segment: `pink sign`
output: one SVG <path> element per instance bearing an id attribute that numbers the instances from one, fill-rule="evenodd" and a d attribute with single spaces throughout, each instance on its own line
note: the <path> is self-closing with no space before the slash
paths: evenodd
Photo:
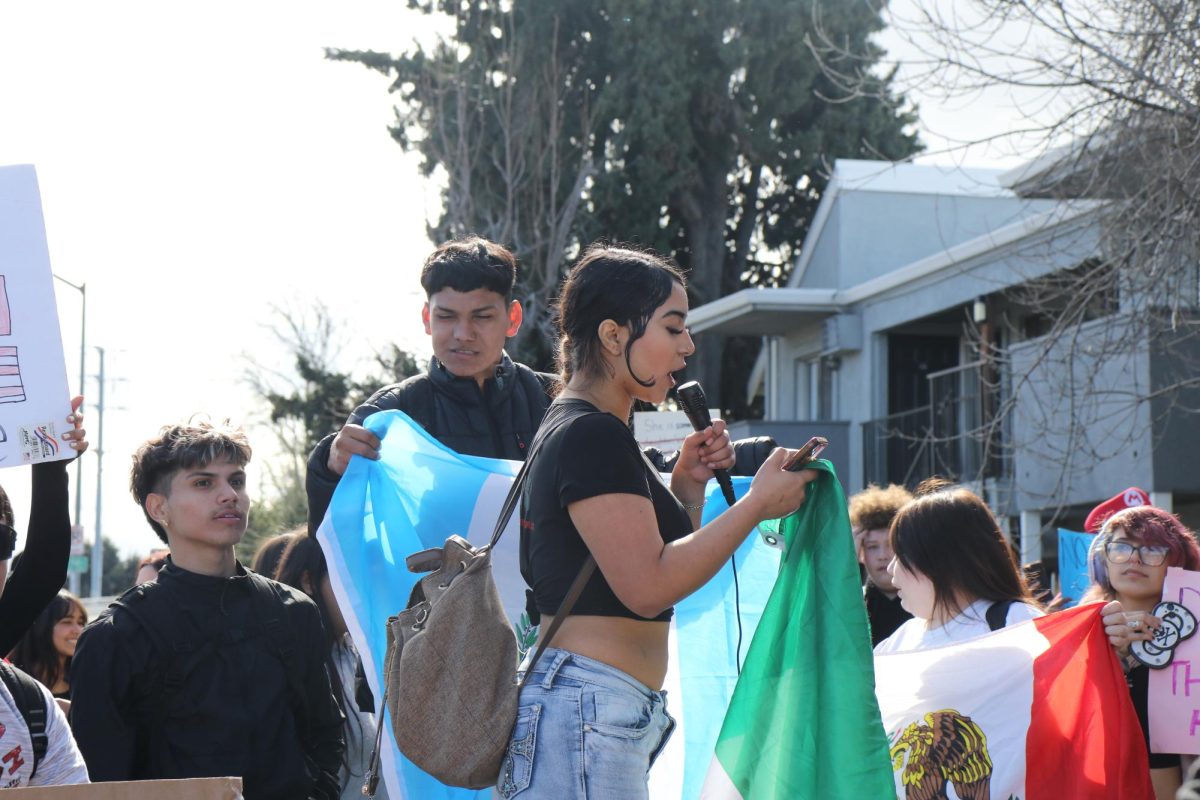
<path id="1" fill-rule="evenodd" d="M 1182 640 L 1176 645 L 1172 659 L 1163 669 L 1151 669 L 1149 680 L 1148 713 L 1151 751 L 1159 753 L 1200 754 L 1200 633 Z M 1200 573 L 1172 567 L 1167 570 L 1162 600 L 1181 604 L 1200 620 Z"/>

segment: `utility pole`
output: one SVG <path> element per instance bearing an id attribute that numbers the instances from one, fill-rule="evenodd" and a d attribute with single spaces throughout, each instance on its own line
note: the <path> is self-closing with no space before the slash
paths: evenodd
<path id="1" fill-rule="evenodd" d="M 57 274 L 53 274 L 54 278 L 79 292 L 81 300 L 80 357 L 80 375 L 78 389 L 80 395 L 85 394 L 86 364 L 86 282 L 76 284 L 63 278 Z M 81 458 L 76 457 L 75 498 L 75 525 L 82 529 L 82 471 L 83 463 Z M 69 588 L 72 593 L 78 595 L 80 590 L 80 574 L 72 571 L 69 575 Z"/>
<path id="2" fill-rule="evenodd" d="M 102 462 L 104 451 L 103 437 L 105 402 L 105 348 L 96 346 L 99 358 L 97 415 L 96 480 L 96 503 L 93 546 L 91 556 L 91 570 L 90 597 L 101 597 L 101 583 L 103 571 L 102 510 Z"/>

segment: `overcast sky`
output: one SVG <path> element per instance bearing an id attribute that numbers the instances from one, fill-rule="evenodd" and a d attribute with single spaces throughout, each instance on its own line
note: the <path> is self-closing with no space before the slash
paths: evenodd
<path id="1" fill-rule="evenodd" d="M 267 330 L 272 305 L 300 308 L 318 298 L 345 324 L 344 367 L 358 366 L 389 341 L 427 355 L 429 343 L 420 326 L 419 264 L 429 249 L 424 220 L 436 212 L 437 195 L 386 133 L 392 114 L 386 79 L 357 65 L 326 62 L 324 46 L 397 51 L 416 35 L 429 36 L 428 24 L 398 0 L 208 2 L 184 7 L 175 3 L 123 0 L 107 3 L 44 1 L 0 4 L 0 164 L 32 163 L 37 167 L 53 269 L 66 280 L 87 284 L 89 373 L 96 373 L 95 344 L 107 351 L 103 531 L 126 552 L 145 551 L 157 543 L 126 490 L 130 452 L 161 425 L 200 412 L 254 424 L 262 418 L 243 379 L 248 352 L 270 365 L 283 354 Z M 1011 110 L 995 104 L 985 111 L 922 101 L 926 137 L 940 152 L 942 135 L 963 139 L 1002 124 Z M 78 382 L 80 295 L 56 281 L 68 376 L 73 388 Z M 93 451 L 85 457 L 84 520 L 89 538 L 94 524 L 97 416 L 88 406 Z M 0 476 L 13 499 L 22 532 L 28 508 L 28 472 L 20 468 Z M 934 160 L 987 165 L 999 154 L 938 152 Z M 84 393 L 94 402 L 97 382 L 90 376 Z M 258 434 L 259 450 L 269 452 L 268 436 Z"/>

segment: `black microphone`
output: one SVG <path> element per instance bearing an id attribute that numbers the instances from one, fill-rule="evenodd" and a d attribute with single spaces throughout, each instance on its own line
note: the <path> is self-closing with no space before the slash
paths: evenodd
<path id="1" fill-rule="evenodd" d="M 712 422 L 704 392 L 698 381 L 689 381 L 679 386 L 676 391 L 679 404 L 696 431 L 701 431 L 711 426 Z M 716 480 L 728 505 L 732 506 L 736 501 L 730 476 L 726 469 L 714 469 L 713 473 Z"/>

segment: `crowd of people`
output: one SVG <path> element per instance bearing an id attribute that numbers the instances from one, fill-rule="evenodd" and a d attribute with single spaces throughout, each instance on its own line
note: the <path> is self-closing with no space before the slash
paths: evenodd
<path id="1" fill-rule="evenodd" d="M 642 450 L 627 424 L 636 403 L 662 404 L 693 352 L 685 277 L 671 261 L 642 250 L 600 244 L 584 250 L 558 293 L 558 375 L 542 374 L 510 359 L 503 347 L 522 325 L 522 305 L 513 298 L 516 259 L 502 246 L 476 237 L 444 243 L 426 260 L 420 281 L 428 299 L 421 316 L 434 353 L 426 372 L 376 392 L 315 447 L 307 466 L 309 524 L 265 541 L 249 569 L 234 558 L 251 506 L 246 470 L 253 451 L 243 431 L 202 421 L 165 426 L 133 454 L 130 490 L 164 547 L 142 561 L 136 584 L 90 623 L 80 600 L 63 591 L 70 537 L 65 461 L 35 465 L 26 547 L 0 596 L 0 644 L 11 660 L 0 671 L 0 745 L 4 787 L 235 775 L 251 800 L 360 797 L 376 732 L 375 707 L 314 534 L 352 457 L 378 459 L 381 442 L 362 422 L 375 411 L 400 409 L 442 443 L 465 455 L 522 460 L 535 451 L 521 507 L 521 570 L 546 648 L 514 668 L 525 678 L 496 792 L 501 798 L 648 797 L 647 773 L 675 728 L 662 687 L 668 666 L 668 632 L 673 606 L 711 579 L 760 521 L 787 516 L 802 504 L 813 471 L 783 468 L 792 451 L 762 440 L 732 441 L 721 420 L 686 437 L 674 455 Z M 850 518 L 862 569 L 871 643 L 877 653 L 936 647 L 1046 614 L 986 503 L 967 489 L 931 480 L 912 493 L 900 486 L 872 487 L 850 498 Z M 1200 551 L 1192 534 L 1170 513 L 1144 506 L 1116 512 L 1104 521 L 1092 545 L 1093 589 L 1113 650 L 1128 674 L 1131 696 L 1145 727 L 1146 668 L 1131 657 L 1129 645 L 1151 637 L 1167 566 L 1200 567 Z M 753 477 L 748 492 L 708 524 L 701 525 L 706 485 L 717 469 Z M 1151 754 L 1152 777 L 1159 800 L 1181 788 L 1183 763 L 1177 754 Z M 17 536 L 6 500 L 0 506 L 2 584 Z M 63 439 L 79 454 L 88 446 L 77 397 Z M 548 633 L 576 576 L 594 560 L 595 566 L 568 614 Z M 521 727 L 537 708 L 538 737 Z"/>
<path id="2" fill-rule="evenodd" d="M 988 506 L 972 491 L 932 479 L 921 485 L 914 496 L 901 486 L 870 487 L 850 499 L 850 514 L 860 562 L 866 577 L 864 595 L 875 653 L 901 652 L 953 644 L 1056 611 L 1062 604 L 1061 595 L 1045 604 L 1036 599 L 1025 575 Z M 1089 552 L 1090 587 L 1079 603 L 1105 602 L 1100 611 L 1111 643 L 1125 673 L 1130 697 L 1142 728 L 1156 800 L 1172 800 L 1181 789 L 1186 756 L 1150 751 L 1148 712 L 1149 668 L 1129 651 L 1133 641 L 1150 640 L 1161 621 L 1150 613 L 1162 598 L 1167 567 L 1200 570 L 1200 548 L 1195 535 L 1172 514 L 1146 504 L 1125 506 L 1129 496 L 1140 504 L 1146 493 L 1131 488 L 1104 503 L 1091 513 L 1085 526 L 1095 534 Z M 1187 791 L 1200 791 L 1200 780 L 1192 778 Z M 889 537 L 872 536 L 885 527 Z"/>

